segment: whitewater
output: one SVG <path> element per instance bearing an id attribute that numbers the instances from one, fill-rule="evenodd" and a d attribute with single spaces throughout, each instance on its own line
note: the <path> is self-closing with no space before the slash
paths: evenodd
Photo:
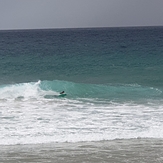
<path id="1" fill-rule="evenodd" d="M 54 143 L 59 142 L 71 142 L 94 141 L 98 141 L 120 139 L 145 138 L 163 138 L 162 124 L 163 108 L 162 106 L 163 100 L 158 100 L 158 96 L 162 96 L 162 91 L 154 88 L 143 88 L 137 85 L 121 86 L 116 87 L 112 85 L 105 85 L 83 84 L 59 81 L 37 81 L 39 82 L 24 83 L 1 86 L 0 91 L 0 108 L 1 106 L 0 115 L 1 132 L 0 139 L 0 145 L 23 144 Z M 67 94 L 67 97 L 59 97 L 59 90 L 62 91 L 63 87 Z M 142 93 L 146 91 L 146 98 L 145 93 L 140 96 L 140 92 Z M 110 93 L 112 90 L 112 98 L 110 98 Z M 105 90 L 102 95 L 102 91 L 105 87 Z M 129 93 L 130 95 L 127 100 L 126 95 L 127 97 Z M 141 101 L 144 96 L 144 102 Z M 78 90 L 76 93 L 74 89 Z M 107 90 L 107 96 L 106 93 L 106 88 Z"/>

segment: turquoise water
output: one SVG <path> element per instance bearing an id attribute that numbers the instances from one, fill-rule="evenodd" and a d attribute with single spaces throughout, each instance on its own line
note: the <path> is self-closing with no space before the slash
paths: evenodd
<path id="1" fill-rule="evenodd" d="M 163 34 L 162 36 L 163 31 L 162 27 L 149 27 L 147 28 L 144 27 L 140 28 L 110 28 L 88 29 L 78 29 L 44 30 L 6 31 L 0 31 L 0 57 L 1 55 L 0 74 L 1 78 L 0 81 L 2 84 L 15 82 L 14 83 L 35 81 L 40 80 L 61 80 L 81 83 L 112 84 L 138 84 L 146 86 L 162 86 L 163 78 L 161 74 L 163 67 Z"/>
<path id="2" fill-rule="evenodd" d="M 162 132 L 163 90 L 163 27 L 136 27 L 134 28 L 103 28 L 81 29 L 18 30 L 10 31 L 0 31 L 0 121 L 1 129 L 0 144 L 19 144 L 55 142 L 80 141 L 90 141 L 113 140 L 118 138 L 127 139 L 141 137 L 163 138 Z M 59 93 L 64 90 L 67 95 L 63 98 L 58 97 Z"/>

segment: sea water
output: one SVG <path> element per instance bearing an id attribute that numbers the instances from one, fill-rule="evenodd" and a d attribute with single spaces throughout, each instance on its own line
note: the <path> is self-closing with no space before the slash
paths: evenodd
<path id="1" fill-rule="evenodd" d="M 79 147 L 84 147 L 85 151 L 94 150 L 90 146 L 94 147 L 97 151 L 93 155 L 96 159 L 96 153 L 100 152 L 101 148 L 105 148 L 111 153 L 115 153 L 113 146 L 120 148 L 125 146 L 124 153 L 128 151 L 128 144 L 131 148 L 136 141 L 139 147 L 137 149 L 133 148 L 133 153 L 143 148 L 147 150 L 151 148 L 151 142 L 158 144 L 162 143 L 163 135 L 163 74 L 163 27 L 133 27 L 131 28 L 99 28 L 77 29 L 56 29 L 34 30 L 22 30 L 0 31 L 0 144 L 2 149 L 1 160 L 9 158 L 4 154 L 11 150 L 11 144 L 16 156 L 29 145 L 31 146 L 27 148 L 38 150 L 37 145 L 44 144 L 44 150 L 47 144 L 49 151 L 49 159 L 52 155 L 50 151 L 62 148 L 68 153 L 62 157 L 72 156 L 69 152 L 73 153 L 76 157 Z M 99 162 L 104 162 L 112 158 L 112 162 L 126 161 L 130 158 L 137 160 L 140 155 L 122 157 L 118 149 L 117 158 L 119 153 L 119 161 L 111 157 L 101 155 Z M 160 152 L 157 156 L 156 162 L 162 160 L 163 155 L 160 146 Z M 145 153 L 143 158 L 150 162 L 156 152 L 155 150 L 148 159 Z M 63 91 L 67 94 L 65 97 L 59 97 L 59 93 Z M 57 148 L 48 146 L 49 143 L 54 144 L 59 143 Z M 86 162 L 94 162 L 90 152 L 91 157 Z M 117 139 L 122 141 L 122 146 L 117 143 Z M 56 155 L 51 158 L 58 158 L 57 153 Z M 146 142 L 148 142 L 147 149 L 145 148 Z M 69 144 L 65 147 L 62 143 Z M 70 159 L 70 162 L 78 162 Z M 80 161 L 85 160 L 82 156 Z M 110 147 L 108 146 L 113 143 L 115 144 Z M 73 145 L 75 150 L 71 151 Z M 104 144 L 108 144 L 107 148 Z M 79 143 L 84 143 L 83 146 Z"/>

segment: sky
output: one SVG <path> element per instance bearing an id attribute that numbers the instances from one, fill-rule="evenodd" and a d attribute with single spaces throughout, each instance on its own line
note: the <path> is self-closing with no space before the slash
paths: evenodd
<path id="1" fill-rule="evenodd" d="M 117 27 L 140 26 L 163 26 L 163 0 L 0 0 L 0 30 L 17 29 L 33 29 L 56 28 L 74 28 L 97 27 Z"/>

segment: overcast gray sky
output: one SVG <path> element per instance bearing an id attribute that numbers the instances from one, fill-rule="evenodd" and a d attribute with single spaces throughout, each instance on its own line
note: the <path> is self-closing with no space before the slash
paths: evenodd
<path id="1" fill-rule="evenodd" d="M 155 26 L 159 25 L 163 26 L 163 0 L 0 0 L 0 29 L 29 29 L 52 28 L 62 28 L 95 27 L 108 27 L 131 26 Z"/>

